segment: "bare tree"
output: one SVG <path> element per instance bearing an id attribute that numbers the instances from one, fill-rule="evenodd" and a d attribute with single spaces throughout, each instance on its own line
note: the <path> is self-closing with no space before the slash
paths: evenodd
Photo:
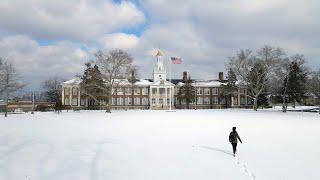
<path id="1" fill-rule="evenodd" d="M 106 85 L 106 88 L 103 90 L 106 92 L 107 100 L 106 112 L 111 112 L 112 104 L 112 95 L 116 92 L 117 86 L 118 88 L 120 83 L 121 85 L 122 80 L 127 79 L 129 79 L 132 71 L 132 63 L 133 59 L 130 54 L 122 50 L 116 49 L 118 50 L 113 50 L 108 53 L 103 52 L 99 50 L 96 54 L 95 52 L 96 63 L 98 66 L 100 70 Z"/>
<path id="2" fill-rule="evenodd" d="M 8 62 L 8 60 L 4 61 L 2 58 L 1 62 L 2 61 L 1 65 L 0 74 L 1 79 L 0 80 L 0 94 L 2 94 L 4 95 L 6 104 L 5 109 L 5 117 L 7 117 L 8 109 L 9 98 L 11 97 L 13 93 L 20 89 L 24 86 L 19 80 L 19 77 L 12 63 Z"/>
<path id="3" fill-rule="evenodd" d="M 258 97 L 267 87 L 269 77 L 271 76 L 275 68 L 284 55 L 283 51 L 279 48 L 275 48 L 270 46 L 265 46 L 261 48 L 261 49 L 257 51 L 256 55 L 250 50 L 241 50 L 236 56 L 230 57 L 227 65 L 236 75 L 239 81 L 247 87 L 249 93 L 248 96 L 254 100 L 254 105 L 253 107 L 256 111 L 258 107 Z"/>
<path id="4" fill-rule="evenodd" d="M 288 79 L 290 71 L 290 66 L 291 60 L 290 62 L 289 58 L 284 58 L 283 60 L 279 62 L 270 78 L 268 80 L 268 91 L 273 95 L 277 97 L 282 96 L 282 108 L 283 112 L 286 112 L 287 108 L 287 95 Z"/>
<path id="5" fill-rule="evenodd" d="M 3 65 L 4 61 L 0 56 L 0 98 L 3 92 L 4 87 L 3 89 L 3 83 L 2 83 L 4 79 L 3 72 Z"/>
<path id="6" fill-rule="evenodd" d="M 308 83 L 309 90 L 313 95 L 317 97 L 319 108 L 319 115 L 320 113 L 320 68 L 319 70 L 312 73 Z"/>

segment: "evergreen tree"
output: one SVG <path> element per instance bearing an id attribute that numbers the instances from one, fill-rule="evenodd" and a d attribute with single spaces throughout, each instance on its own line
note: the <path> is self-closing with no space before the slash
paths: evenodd
<path id="1" fill-rule="evenodd" d="M 178 93 L 178 98 L 179 102 L 184 101 L 186 104 L 188 110 L 190 106 L 190 103 L 195 102 L 195 98 L 196 88 L 192 85 L 192 81 L 189 76 L 189 79 L 179 88 Z"/>
<path id="2" fill-rule="evenodd" d="M 287 89 L 288 101 L 293 103 L 293 106 L 295 106 L 296 102 L 299 102 L 300 103 L 303 97 L 306 92 L 306 88 L 307 74 L 306 70 L 303 67 L 304 59 L 303 61 L 303 56 L 299 55 L 297 55 L 292 57 L 292 61 L 290 67 L 289 75 L 286 84 Z"/>
<path id="3" fill-rule="evenodd" d="M 130 76 L 128 79 L 128 80 L 131 84 L 131 103 L 132 101 L 131 105 L 134 105 L 134 90 L 136 87 L 134 86 L 135 82 L 136 82 L 139 80 L 137 79 L 138 75 L 138 71 L 136 66 L 132 65 L 131 67 L 130 65 L 128 72 L 129 70 Z"/>
<path id="4" fill-rule="evenodd" d="M 105 100 L 106 102 L 106 97 L 104 93 L 104 90 L 106 87 L 100 71 L 97 65 L 92 66 L 90 62 L 89 62 L 85 64 L 86 68 L 81 78 L 82 80 L 80 84 L 81 91 L 83 95 L 82 98 L 88 98 L 94 101 L 93 107 L 96 103 L 97 104 L 99 105 L 99 100 Z"/>
<path id="5" fill-rule="evenodd" d="M 270 105 L 269 104 L 269 103 L 267 95 L 267 91 L 266 90 L 262 92 L 258 97 L 258 107 L 260 107 L 264 108 Z"/>
<path id="6" fill-rule="evenodd" d="M 55 77 L 50 78 L 44 81 L 43 86 L 44 91 L 45 89 L 45 97 L 47 101 L 51 102 L 56 103 L 61 101 L 61 87 L 62 79 L 58 77 L 55 76 Z"/>
<path id="7" fill-rule="evenodd" d="M 225 104 L 227 109 L 231 104 L 231 98 L 232 96 L 237 90 L 238 89 L 236 85 L 237 79 L 236 75 L 235 74 L 232 70 L 233 69 L 229 69 L 228 72 L 228 80 L 227 84 L 223 84 L 222 87 L 221 96 L 225 98 Z"/>

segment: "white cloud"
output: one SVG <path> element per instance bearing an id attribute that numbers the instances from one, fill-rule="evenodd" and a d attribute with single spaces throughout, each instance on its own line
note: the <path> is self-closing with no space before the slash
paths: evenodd
<path id="1" fill-rule="evenodd" d="M 103 1 L 89 0 L 78 0 L 56 1 L 50 0 L 46 1 L 36 0 L 25 1 L 15 0 L 8 1 L 0 1 L 0 10 L 1 14 L 0 18 L 1 30 L 5 30 L 11 33 L 25 34 L 42 39 L 72 39 L 89 41 L 110 32 L 125 28 L 136 26 L 144 22 L 145 20 L 144 14 L 130 1 L 123 1 L 120 3 L 116 3 L 110 0 Z"/>
<path id="2" fill-rule="evenodd" d="M 171 56 L 180 56 L 183 60 L 183 64 L 173 66 L 173 77 L 180 78 L 184 70 L 189 70 L 193 78 L 211 79 L 216 77 L 217 73 L 225 70 L 224 65 L 228 57 L 233 55 L 240 49 L 247 48 L 256 49 L 266 44 L 282 47 L 290 55 L 297 53 L 303 53 L 308 58 L 309 64 L 313 67 L 319 67 L 320 41 L 318 34 L 320 26 L 317 21 L 320 17 L 319 2 L 315 0 L 304 1 L 290 0 L 232 0 L 228 1 L 212 0 L 188 0 L 141 0 L 138 7 L 131 1 L 122 1 L 118 3 L 112 1 L 82 0 L 56 1 L 50 0 L 46 1 L 34 0 L 27 1 L 9 0 L 0 2 L 0 36 L 0 50 L 1 56 L 9 57 L 17 63 L 22 74 L 28 79 L 42 79 L 47 76 L 57 74 L 69 79 L 80 72 L 84 61 L 97 49 L 109 50 L 116 48 L 124 49 L 133 55 L 134 61 L 140 68 L 141 78 L 151 78 L 152 69 L 155 59 L 153 52 L 160 48 L 164 54 L 164 60 L 168 63 Z M 138 26 L 143 23 L 145 28 L 139 35 L 122 33 L 124 29 L 130 32 L 130 28 Z M 48 46 L 39 44 L 36 40 L 53 40 L 53 44 Z"/>
<path id="3" fill-rule="evenodd" d="M 305 54 L 309 62 L 319 67 L 320 65 L 317 59 L 320 55 L 320 39 L 317 34 L 320 30 L 320 26 L 316 20 L 320 18 L 320 14 L 316 7 L 319 7 L 319 2 L 314 0 L 309 1 L 267 0 L 255 1 L 257 0 L 248 0 L 240 1 L 236 0 L 226 1 L 222 1 L 204 0 L 200 2 L 196 0 L 192 0 L 187 3 L 182 0 L 171 1 L 169 0 L 143 0 L 142 3 L 151 18 L 153 22 L 140 38 L 139 51 L 150 51 L 150 49 L 159 48 L 164 50 L 167 55 L 173 55 L 181 56 L 184 60 L 183 64 L 175 67 L 175 77 L 180 77 L 183 70 L 190 69 L 192 77 L 199 78 L 209 78 L 214 76 L 220 71 L 224 71 L 224 65 L 228 57 L 233 55 L 240 49 L 249 48 L 255 50 L 266 44 L 282 47 L 290 55 L 297 53 L 301 53 Z M 143 54 L 137 56 L 144 71 L 150 74 L 152 70 L 147 70 L 150 64 L 147 60 L 153 57 L 147 57 Z"/>
<path id="4" fill-rule="evenodd" d="M 64 78 L 71 78 L 78 74 L 82 73 L 83 66 L 89 55 L 76 44 L 68 42 L 60 42 L 54 45 L 43 46 L 39 45 L 36 41 L 26 36 L 19 35 L 15 36 L 6 37 L 0 40 L 0 54 L 14 64 L 24 80 L 30 85 L 26 88 L 32 88 L 41 85 L 41 82 L 46 79 L 53 76 L 58 76 Z"/>
<path id="5" fill-rule="evenodd" d="M 119 33 L 115 33 L 113 34 L 108 34 L 103 37 L 100 43 L 104 49 L 125 49 L 125 50 L 134 48 L 135 47 L 136 47 L 139 42 L 139 38 L 135 35 L 131 34 Z"/>

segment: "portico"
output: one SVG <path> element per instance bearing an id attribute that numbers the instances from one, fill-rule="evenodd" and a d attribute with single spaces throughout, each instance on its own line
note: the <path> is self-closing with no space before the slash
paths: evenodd
<path id="1" fill-rule="evenodd" d="M 174 85 L 168 81 L 167 82 L 166 75 L 166 69 L 164 65 L 162 57 L 164 56 L 162 54 L 159 50 L 156 55 L 156 62 L 153 71 L 153 82 L 150 86 L 150 97 L 149 101 L 150 103 L 150 109 L 170 109 L 170 103 L 172 108 L 173 102 L 173 98 L 174 92 L 173 94 Z"/>

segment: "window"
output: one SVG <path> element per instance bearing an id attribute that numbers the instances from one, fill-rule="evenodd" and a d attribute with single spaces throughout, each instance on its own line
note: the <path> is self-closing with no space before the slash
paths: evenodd
<path id="1" fill-rule="evenodd" d="M 218 97 L 217 96 L 213 96 L 212 99 L 213 104 L 218 104 Z"/>
<path id="2" fill-rule="evenodd" d="M 152 88 L 152 94 L 157 94 L 157 88 Z"/>
<path id="3" fill-rule="evenodd" d="M 159 104 L 163 104 L 163 99 L 161 97 L 159 100 Z"/>
<path id="4" fill-rule="evenodd" d="M 160 95 L 164 95 L 165 93 L 165 88 L 159 88 L 159 93 Z"/>
<path id="5" fill-rule="evenodd" d="M 118 97 L 120 98 L 117 98 L 117 105 L 123 105 L 123 101 L 122 97 Z"/>
<path id="6" fill-rule="evenodd" d="M 77 95 L 78 93 L 78 88 L 72 88 L 72 95 Z"/>
<path id="7" fill-rule="evenodd" d="M 170 88 L 167 88 L 167 95 L 170 95 Z"/>
<path id="8" fill-rule="evenodd" d="M 241 96 L 240 99 L 240 103 L 241 105 L 245 105 L 246 104 L 246 100 L 244 96 Z"/>
<path id="9" fill-rule="evenodd" d="M 206 95 L 210 95 L 210 88 L 204 88 L 204 94 Z"/>
<path id="10" fill-rule="evenodd" d="M 142 94 L 144 95 L 148 95 L 148 89 L 146 88 L 142 88 Z"/>
<path id="11" fill-rule="evenodd" d="M 210 98 L 209 97 L 205 97 L 204 100 L 204 104 L 210 104 Z"/>
<path id="12" fill-rule="evenodd" d="M 197 88 L 197 94 L 201 94 L 199 95 L 203 94 L 203 92 L 202 88 Z"/>
<path id="13" fill-rule="evenodd" d="M 85 105 L 86 100 L 85 99 L 81 99 L 80 101 L 80 105 L 82 106 L 86 106 Z"/>
<path id="14" fill-rule="evenodd" d="M 171 105 L 170 104 L 170 98 L 167 98 L 167 104 Z"/>
<path id="15" fill-rule="evenodd" d="M 64 93 L 65 95 L 69 95 L 69 88 L 64 88 Z"/>
<path id="16" fill-rule="evenodd" d="M 131 97 L 128 97 L 128 104 L 131 105 L 132 104 L 132 100 Z"/>
<path id="17" fill-rule="evenodd" d="M 134 94 L 136 95 L 140 95 L 140 88 L 134 88 Z"/>
<path id="18" fill-rule="evenodd" d="M 226 100 L 223 96 L 221 99 L 220 97 L 220 104 L 226 104 Z"/>
<path id="19" fill-rule="evenodd" d="M 134 104 L 136 105 L 140 105 L 140 98 L 139 97 L 135 97 L 134 100 Z"/>
<path id="20" fill-rule="evenodd" d="M 78 99 L 77 98 L 73 98 L 72 101 L 72 105 L 74 106 L 78 105 Z"/>
<path id="21" fill-rule="evenodd" d="M 155 98 L 152 98 L 152 104 L 156 104 Z"/>
<path id="22" fill-rule="evenodd" d="M 131 94 L 131 88 L 125 88 L 125 94 Z"/>
<path id="23" fill-rule="evenodd" d="M 245 94 L 246 89 L 245 88 L 241 88 L 240 91 L 241 94 Z"/>
<path id="24" fill-rule="evenodd" d="M 65 98 L 65 103 L 64 101 L 65 105 L 70 105 L 70 101 L 69 98 Z"/>
<path id="25" fill-rule="evenodd" d="M 127 88 L 121 88 L 121 91 L 120 89 L 119 94 L 123 95 L 123 93 L 124 95 L 126 90 L 125 89 Z"/>
<path id="26" fill-rule="evenodd" d="M 198 97 L 197 100 L 197 104 L 203 104 L 203 98 L 202 97 Z"/>
<path id="27" fill-rule="evenodd" d="M 212 88 L 212 94 L 213 94 L 217 95 L 218 93 L 218 88 Z"/>
<path id="28" fill-rule="evenodd" d="M 143 98 L 142 101 L 143 106 L 144 105 L 148 105 L 148 98 Z"/>
<path id="29" fill-rule="evenodd" d="M 238 97 L 234 97 L 233 100 L 233 104 L 238 105 Z"/>
<path id="30" fill-rule="evenodd" d="M 128 98 L 124 98 L 124 105 L 128 105 Z"/>

